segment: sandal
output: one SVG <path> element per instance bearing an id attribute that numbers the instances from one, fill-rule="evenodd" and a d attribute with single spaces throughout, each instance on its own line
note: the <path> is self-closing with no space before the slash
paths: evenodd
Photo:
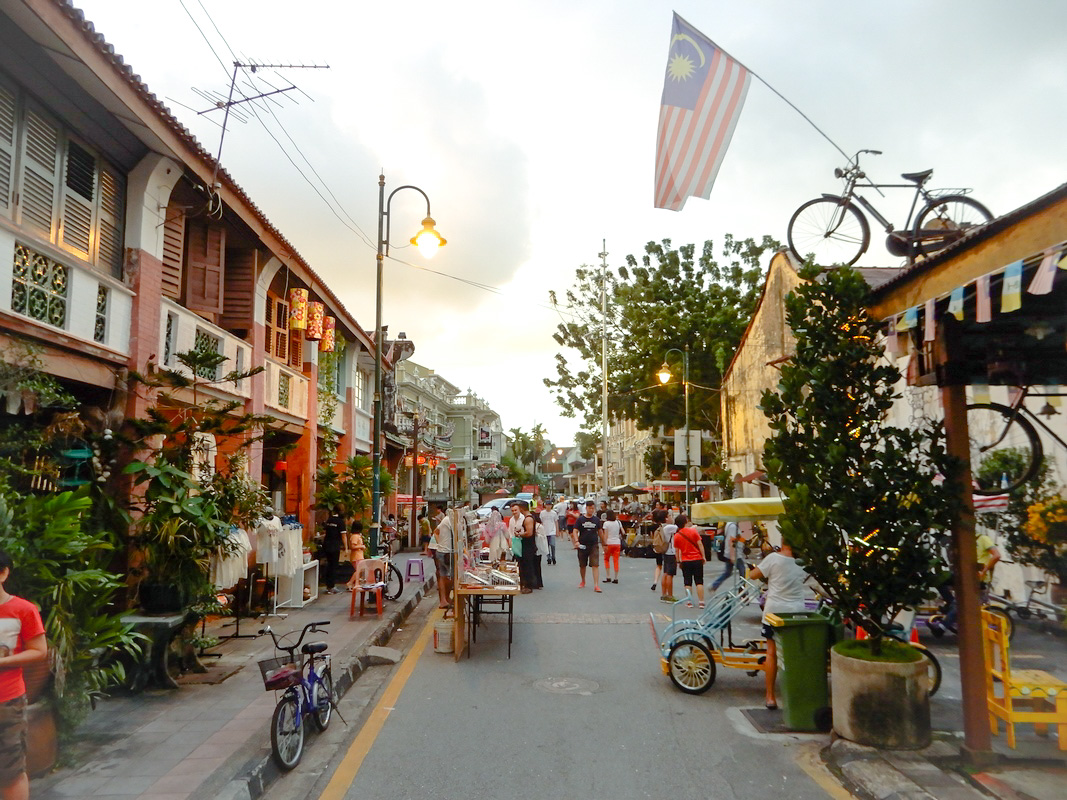
<path id="1" fill-rule="evenodd" d="M 692 602 L 687 601 L 686 605 L 688 609 L 689 608 L 693 608 L 694 607 Z"/>
<path id="2" fill-rule="evenodd" d="M 698 605 L 699 609 L 704 609 L 705 607 L 705 603 L 700 601 Z"/>

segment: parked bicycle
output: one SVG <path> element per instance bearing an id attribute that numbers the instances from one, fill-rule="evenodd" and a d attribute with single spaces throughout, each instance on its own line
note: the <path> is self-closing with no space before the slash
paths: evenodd
<path id="1" fill-rule="evenodd" d="M 1020 620 L 1028 620 L 1032 618 L 1040 620 L 1050 619 L 1062 623 L 1067 617 L 1067 610 L 1050 602 L 1039 599 L 1034 595 L 1045 593 L 1048 589 L 1048 582 L 1043 580 L 1025 580 L 1024 582 L 1028 589 L 1026 603 L 1015 602 L 1011 598 L 991 595 L 989 601 L 999 603 L 1007 613 L 1016 615 Z"/>
<path id="2" fill-rule="evenodd" d="M 392 558 L 399 550 L 399 546 L 395 544 L 398 539 L 397 535 L 384 530 L 379 540 L 377 558 L 386 562 L 386 566 L 380 579 L 385 583 L 383 594 L 386 599 L 393 601 L 399 598 L 402 592 L 404 583 L 403 576 L 398 566 L 392 562 Z"/>
<path id="3" fill-rule="evenodd" d="M 925 187 L 934 170 L 901 174 L 907 184 L 877 184 L 870 182 L 858 163 L 860 154 L 880 155 L 882 151 L 862 149 L 843 168 L 834 168 L 835 177 L 845 180 L 842 195 L 826 194 L 805 203 L 794 212 L 787 229 L 788 240 L 791 250 L 802 262 L 811 253 L 819 265 L 854 264 L 866 251 L 870 242 L 870 225 L 857 203 L 882 225 L 887 235 L 886 248 L 892 255 L 909 259 L 934 253 L 957 241 L 970 230 L 992 220 L 992 214 L 985 206 L 967 195 L 971 189 L 948 189 L 930 190 Z M 883 188 L 914 188 L 915 192 L 907 220 L 902 229 L 898 229 L 858 192 L 857 188 L 873 188 L 884 197 Z"/>
<path id="4" fill-rule="evenodd" d="M 1008 405 L 997 403 L 972 403 L 967 406 L 973 493 L 986 496 L 1008 493 L 1032 478 L 1039 470 L 1044 454 L 1042 442 L 1035 425 L 1041 428 L 1062 447 L 1067 448 L 1067 443 L 1050 428 L 1040 417 L 1024 405 L 1028 397 L 1043 398 L 1064 396 L 1056 391 L 1032 395 L 1030 386 L 1020 386 Z M 1000 469 L 996 473 L 980 469 L 981 463 L 996 451 L 1012 450 L 1019 458 L 996 460 Z"/>
<path id="5" fill-rule="evenodd" d="M 276 650 L 286 655 L 258 661 L 266 690 L 283 692 L 272 715 L 271 726 L 271 744 L 273 758 L 282 770 L 291 770 L 299 764 L 304 749 L 306 720 L 309 716 L 319 731 L 326 731 L 336 704 L 329 656 L 325 652 L 329 646 L 324 642 L 302 643 L 308 632 L 317 632 L 320 627 L 330 625 L 329 621 L 318 621 L 304 626 L 296 642 L 292 644 L 285 643 L 296 631 L 277 636 L 269 626 L 261 630 L 259 634 L 270 634 Z M 302 656 L 294 654 L 298 647 Z"/>

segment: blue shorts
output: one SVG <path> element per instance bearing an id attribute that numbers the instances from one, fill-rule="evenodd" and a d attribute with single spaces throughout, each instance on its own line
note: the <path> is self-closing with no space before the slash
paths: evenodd
<path id="1" fill-rule="evenodd" d="M 434 555 L 437 572 L 441 577 L 451 579 L 452 575 L 454 560 L 454 554 L 450 552 L 446 553 L 436 552 L 436 550 Z"/>

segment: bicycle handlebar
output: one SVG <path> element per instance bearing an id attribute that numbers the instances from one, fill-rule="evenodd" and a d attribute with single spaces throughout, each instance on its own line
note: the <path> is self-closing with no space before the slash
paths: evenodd
<path id="1" fill-rule="evenodd" d="M 299 639 L 292 646 L 284 646 L 279 643 L 279 638 L 269 626 L 259 630 L 259 635 L 269 634 L 273 641 L 276 649 L 285 651 L 291 654 L 300 646 L 308 632 L 318 632 L 319 626 L 326 626 L 330 624 L 329 620 L 310 622 L 302 628 Z M 296 631 L 292 631 L 281 636 L 282 640 L 291 635 Z"/>

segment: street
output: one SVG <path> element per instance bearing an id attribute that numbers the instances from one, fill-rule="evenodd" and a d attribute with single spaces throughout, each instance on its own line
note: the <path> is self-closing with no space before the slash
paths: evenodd
<path id="1" fill-rule="evenodd" d="M 602 594 L 578 587 L 578 568 L 570 543 L 561 543 L 558 566 L 543 566 L 545 590 L 518 597 L 512 659 L 507 658 L 506 623 L 495 620 L 481 626 L 471 657 L 459 660 L 433 651 L 432 623 L 439 615 L 432 598 L 424 603 L 389 644 L 412 656 L 394 667 L 371 669 L 339 705 L 349 727 L 338 721 L 307 750 L 303 764 L 272 786 L 266 798 L 352 798 L 369 796 L 526 798 L 561 797 L 614 798 L 673 797 L 768 798 L 787 790 L 794 799 L 847 797 L 819 764 L 816 751 L 828 741 L 825 735 L 759 733 L 738 709 L 762 707 L 761 678 L 721 668 L 714 686 L 705 695 L 691 696 L 678 691 L 660 669 L 647 612 L 671 613 L 651 589 L 652 559 L 623 559 L 620 584 L 604 584 Z M 739 636 L 757 635 L 758 608 L 752 606 L 739 624 Z M 707 573 L 717 575 L 720 564 L 710 561 Z"/>

